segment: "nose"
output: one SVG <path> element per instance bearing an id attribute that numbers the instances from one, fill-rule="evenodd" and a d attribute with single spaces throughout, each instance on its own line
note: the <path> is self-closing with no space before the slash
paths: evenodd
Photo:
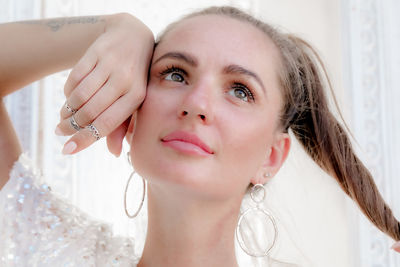
<path id="1" fill-rule="evenodd" d="M 210 124 L 214 119 L 214 113 L 215 97 L 210 84 L 204 84 L 194 87 L 190 88 L 184 97 L 181 106 L 178 110 L 178 116 L 182 119 L 193 119 L 198 121 L 204 124 Z"/>

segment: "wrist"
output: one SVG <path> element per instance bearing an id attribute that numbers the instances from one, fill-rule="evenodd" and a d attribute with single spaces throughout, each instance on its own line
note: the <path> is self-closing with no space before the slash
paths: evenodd
<path id="1" fill-rule="evenodd" d="M 118 13 L 104 16 L 106 22 L 105 24 L 104 31 L 106 31 L 111 29 L 115 27 L 120 27 L 127 26 L 131 27 L 132 31 L 132 34 L 138 35 L 142 38 L 145 38 L 151 42 L 154 43 L 155 38 L 151 30 L 140 20 L 134 16 L 126 12 L 122 12 L 124 13 Z"/>

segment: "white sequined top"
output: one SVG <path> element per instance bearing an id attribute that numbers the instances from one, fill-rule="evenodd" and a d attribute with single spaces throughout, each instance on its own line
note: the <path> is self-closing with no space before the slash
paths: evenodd
<path id="1" fill-rule="evenodd" d="M 133 250 L 133 241 L 128 238 L 114 237 L 109 226 L 103 223 L 97 222 L 68 202 L 53 194 L 48 186 L 44 184 L 37 184 L 38 177 L 26 155 L 22 154 L 11 170 L 10 179 L 0 192 L 0 266 L 27 266 L 31 267 L 40 266 L 62 267 L 71 266 L 137 266 L 138 259 Z"/>

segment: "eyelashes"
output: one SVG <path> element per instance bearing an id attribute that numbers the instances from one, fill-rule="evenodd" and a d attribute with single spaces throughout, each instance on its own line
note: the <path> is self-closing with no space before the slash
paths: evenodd
<path id="1" fill-rule="evenodd" d="M 255 102 L 255 97 L 251 89 L 244 83 L 240 81 L 234 80 L 227 90 L 228 94 L 242 101 L 247 102 Z M 188 73 L 182 68 L 172 65 L 167 67 L 158 73 L 158 77 L 170 81 L 179 83 L 186 82 L 185 78 L 188 77 Z"/>
<path id="2" fill-rule="evenodd" d="M 161 77 L 168 74 L 173 73 L 179 73 L 183 75 L 187 76 L 187 72 L 184 70 L 178 67 L 176 67 L 173 65 L 171 66 L 167 66 L 164 70 L 159 72 L 159 76 Z"/>
<path id="3" fill-rule="evenodd" d="M 253 103 L 255 100 L 255 99 L 254 95 L 250 89 L 245 85 L 239 82 L 234 82 L 234 84 L 232 87 L 233 90 L 237 90 L 238 91 L 234 91 L 234 95 L 244 101 L 249 101 L 250 99 Z M 243 93 L 245 94 L 242 94 Z"/>

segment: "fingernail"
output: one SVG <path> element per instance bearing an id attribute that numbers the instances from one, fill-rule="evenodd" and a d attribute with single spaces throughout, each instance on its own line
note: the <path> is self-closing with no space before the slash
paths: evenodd
<path id="1" fill-rule="evenodd" d="M 394 243 L 391 248 L 392 249 L 398 252 L 400 252 L 400 241 L 395 243 Z"/>
<path id="2" fill-rule="evenodd" d="M 71 141 L 72 142 L 68 142 L 64 147 L 62 151 L 62 152 L 65 156 L 65 154 L 70 154 L 76 149 L 77 145 L 75 142 Z"/>
<path id="3" fill-rule="evenodd" d="M 120 151 L 119 153 L 117 152 L 113 152 L 111 153 L 114 157 L 118 158 L 120 155 Z"/>
<path id="4" fill-rule="evenodd" d="M 55 130 L 55 134 L 59 136 L 65 135 L 64 134 L 62 131 L 59 127 L 58 125 Z"/>

